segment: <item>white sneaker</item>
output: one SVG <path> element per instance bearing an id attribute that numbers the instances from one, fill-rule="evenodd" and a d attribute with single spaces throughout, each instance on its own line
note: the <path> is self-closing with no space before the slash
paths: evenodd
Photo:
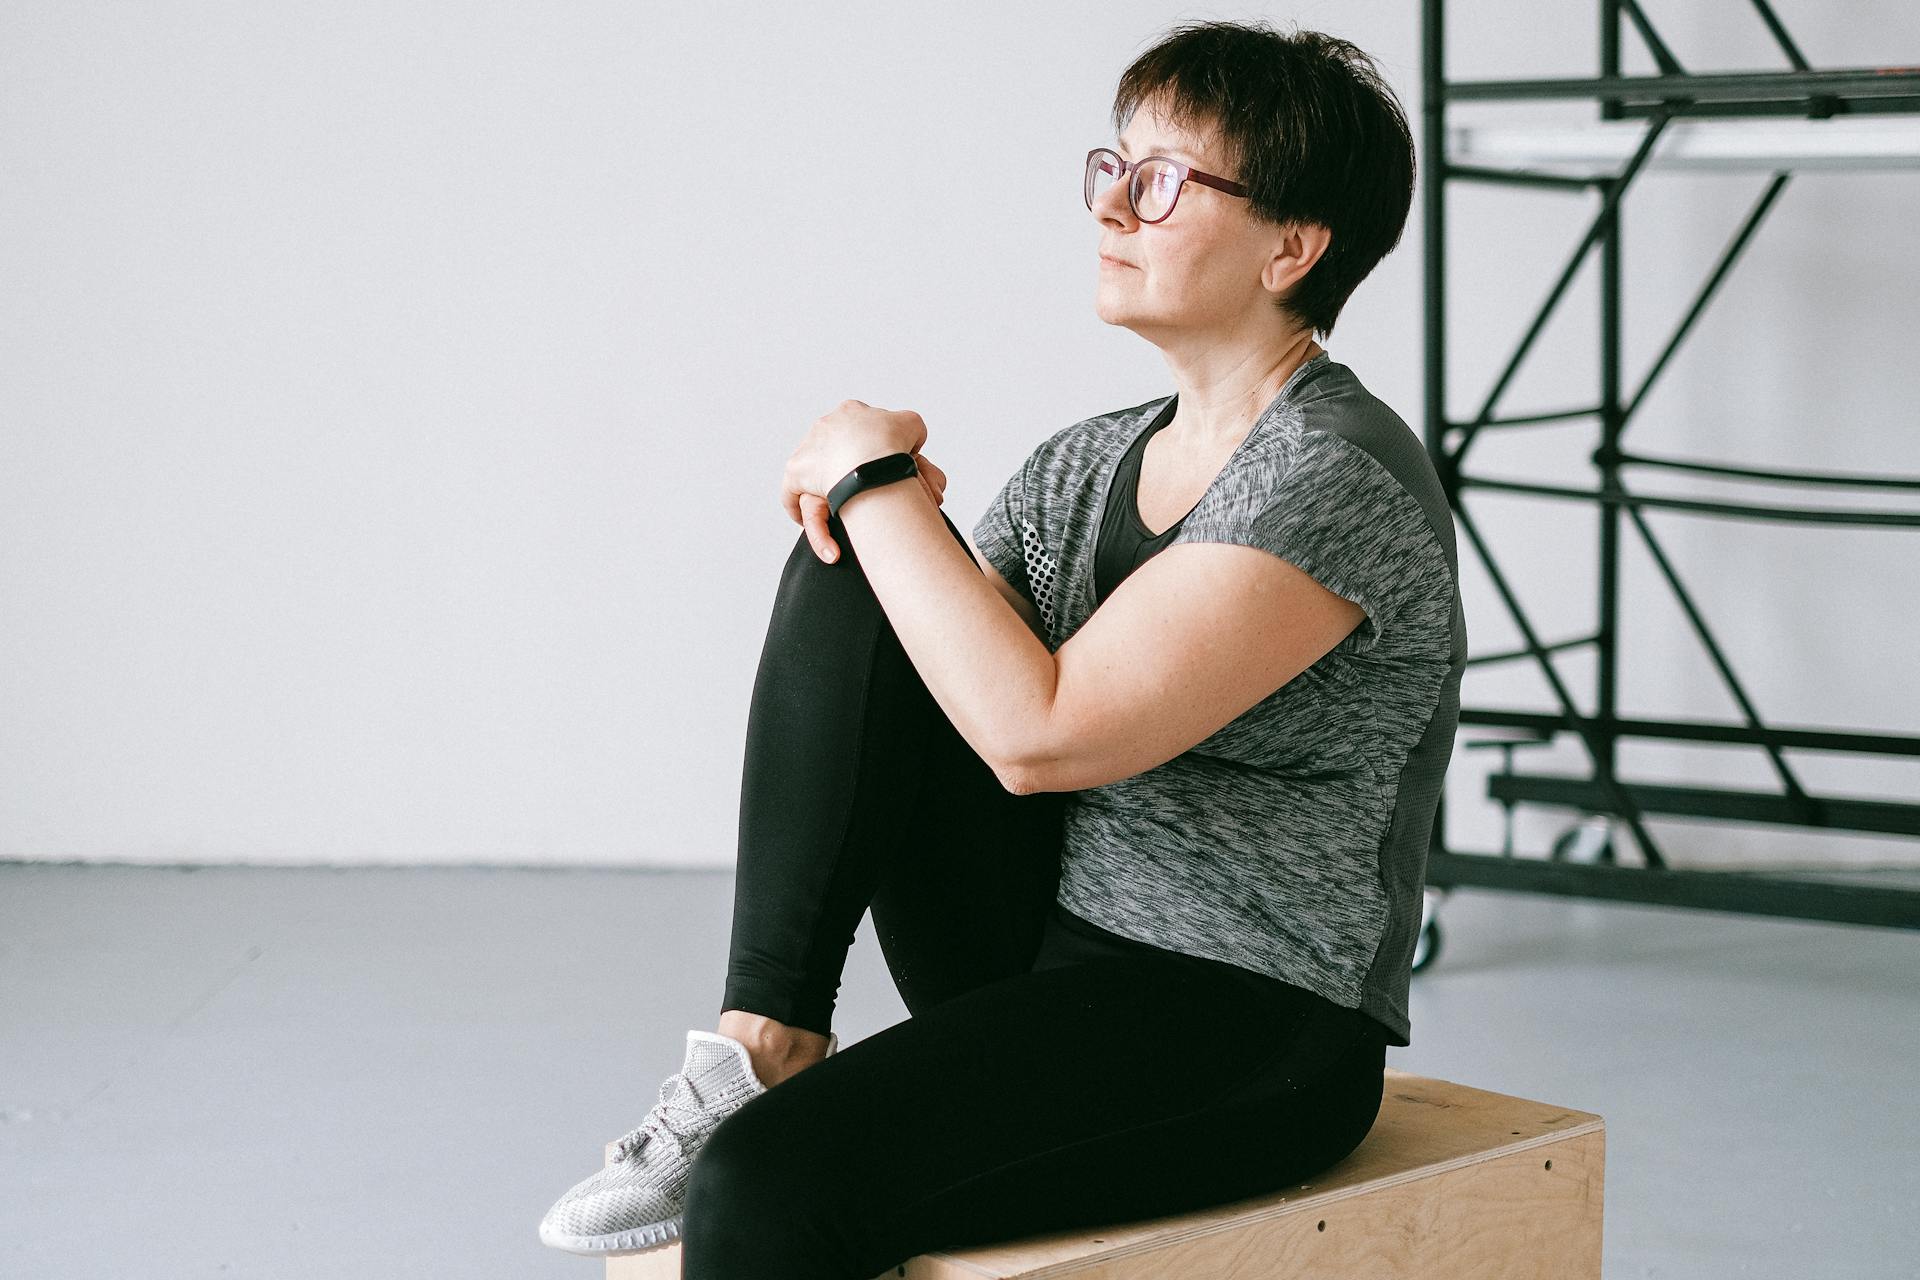
<path id="1" fill-rule="evenodd" d="M 685 1064 L 661 1085 L 658 1100 L 643 1122 L 620 1139 L 605 1168 L 573 1186 L 552 1206 L 539 1225 L 539 1239 L 547 1245 L 578 1254 L 600 1256 L 640 1252 L 672 1243 L 680 1235 L 687 1185 L 695 1156 L 724 1118 L 767 1089 L 755 1074 L 746 1046 L 731 1037 L 698 1029 L 689 1031 Z M 837 1033 L 829 1036 L 827 1056 L 838 1050 Z"/>

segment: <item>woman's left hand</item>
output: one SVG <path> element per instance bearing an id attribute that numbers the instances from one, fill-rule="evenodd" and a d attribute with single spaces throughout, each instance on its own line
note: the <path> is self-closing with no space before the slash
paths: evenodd
<path id="1" fill-rule="evenodd" d="M 857 400 L 847 400 L 816 422 L 787 462 L 782 483 L 782 504 L 795 523 L 804 523 L 801 499 L 809 494 L 821 500 L 822 508 L 831 488 L 860 464 L 898 452 L 917 453 L 927 441 L 927 430 L 921 415 L 909 410 L 892 411 L 876 408 Z"/>

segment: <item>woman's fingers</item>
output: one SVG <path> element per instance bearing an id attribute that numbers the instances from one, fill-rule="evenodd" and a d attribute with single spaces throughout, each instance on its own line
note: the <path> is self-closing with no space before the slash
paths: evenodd
<path id="1" fill-rule="evenodd" d="M 803 528 L 815 554 L 823 561 L 829 563 L 837 561 L 839 552 L 830 532 L 828 521 L 828 502 L 818 495 L 806 494 L 800 498 Z"/>
<path id="2" fill-rule="evenodd" d="M 923 485 L 932 497 L 937 506 L 942 504 L 947 480 L 945 473 L 935 463 L 916 452 L 914 456 Z"/>

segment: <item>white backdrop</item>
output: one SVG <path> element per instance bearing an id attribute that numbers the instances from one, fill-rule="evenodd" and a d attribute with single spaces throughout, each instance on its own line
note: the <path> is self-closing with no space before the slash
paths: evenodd
<path id="1" fill-rule="evenodd" d="M 1033 6 L 534 4 L 82 4 L 0 6 L 0 859 L 166 862 L 732 865 L 748 695 L 779 571 L 798 533 L 775 500 L 781 465 L 811 420 L 847 396 L 923 414 L 962 529 L 1033 446 L 1064 424 L 1175 390 L 1155 349 L 1093 315 L 1098 227 L 1080 201 L 1081 156 L 1112 136 L 1106 113 L 1119 71 L 1176 19 L 1259 16 L 1343 34 L 1374 54 L 1419 129 L 1419 7 L 1404 0 L 1192 9 L 1132 0 Z M 1628 440 L 1648 452 L 1917 474 L 1915 174 L 1798 176 L 1635 421 Z M 1920 533 L 1755 525 L 1651 514 L 1763 712 L 1783 723 L 1913 732 L 1920 721 L 1912 670 Z M 1583 227 L 1592 198 L 1459 188 L 1452 198 L 1452 413 L 1476 410 Z M 1766 176 L 1648 178 L 1627 199 L 1626 385 L 1634 388 Z M 1544 635 L 1574 635 L 1593 625 L 1593 510 L 1482 494 L 1468 497 Z M 1623 708 L 1633 714 L 1724 719 L 1735 713 L 1642 548 L 1628 535 Z M 1419 201 L 1400 246 L 1354 296 L 1327 348 L 1418 429 L 1422 422 Z M 1594 5 L 1451 3 L 1449 73 L 1460 78 L 1594 72 Z M 1782 1 L 1778 8 L 1816 66 L 1920 63 L 1920 12 L 1898 0 Z M 1912 861 L 1915 843 L 1654 821 L 1676 862 Z M 1598 292 L 1591 263 L 1501 405 L 1509 414 L 1592 401 Z M 1673 0 L 1653 15 L 1689 70 L 1784 66 L 1743 4 Z M 1590 423 L 1476 445 L 1478 469 L 1589 484 Z M 1759 754 L 1627 746 L 1631 775 L 1769 786 Z M 1449 839 L 1468 848 L 1498 843 L 1499 812 L 1482 799 L 1488 752 L 1460 753 L 1449 780 Z M 1920 768 L 1798 756 L 1809 784 L 1867 796 L 1920 795 Z M 1519 639 L 1463 536 L 1469 630 L 1479 653 Z M 1470 670 L 1467 701 L 1547 708 L 1537 674 Z M 1535 810 L 1519 824 L 1522 847 L 1541 848 L 1567 817 Z M 1591 663 L 1569 655 L 1560 669 L 1588 699 Z M 1534 765 L 1575 770 L 1571 745 Z M 1653 69 L 1629 32 L 1629 70 Z"/>

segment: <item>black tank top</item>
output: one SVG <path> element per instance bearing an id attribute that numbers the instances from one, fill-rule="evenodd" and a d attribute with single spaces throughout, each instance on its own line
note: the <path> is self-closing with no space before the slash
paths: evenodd
<path id="1" fill-rule="evenodd" d="M 1177 404 L 1177 394 L 1133 443 L 1118 464 L 1106 502 L 1101 527 L 1096 542 L 1094 583 L 1097 606 L 1126 576 L 1173 540 L 1186 519 L 1184 515 L 1170 527 L 1155 535 L 1142 523 L 1137 503 L 1139 472 L 1147 441 L 1170 422 Z"/>

